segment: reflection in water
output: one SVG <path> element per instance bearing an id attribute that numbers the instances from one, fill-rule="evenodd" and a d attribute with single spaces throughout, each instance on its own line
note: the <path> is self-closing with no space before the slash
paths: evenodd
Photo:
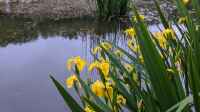
<path id="1" fill-rule="evenodd" d="M 107 34 L 114 34 L 118 33 L 119 28 L 119 24 L 115 23 L 99 23 L 95 21 L 91 20 L 81 20 L 77 19 L 73 20 L 51 21 L 52 20 L 38 21 L 33 21 L 29 19 L 15 18 L 2 16 L 1 18 L 0 16 L 0 37 L 1 35 L 0 42 L 0 46 L 3 47 L 7 46 L 9 44 L 21 44 L 29 42 L 36 40 L 40 37 L 44 39 L 57 37 L 58 36 L 69 39 L 78 39 L 79 36 L 83 39 L 87 38 L 88 36 L 92 38 L 89 39 L 95 42 L 100 37 L 105 39 Z"/>
<path id="2" fill-rule="evenodd" d="M 124 45 L 125 38 L 121 32 L 120 34 L 120 25 L 112 23 L 100 23 L 90 20 L 72 20 L 52 21 L 48 20 L 42 21 L 33 21 L 29 19 L 15 18 L 2 16 L 0 19 L 0 88 L 0 111 L 5 112 L 63 112 L 70 111 L 64 105 L 63 100 L 57 92 L 52 83 L 48 78 L 49 73 L 53 73 L 55 77 L 59 80 L 63 81 L 67 76 L 71 74 L 70 72 L 66 71 L 65 65 L 66 61 L 69 57 L 79 55 L 84 58 L 88 60 L 92 59 L 90 55 L 90 48 L 94 47 L 97 44 L 103 39 L 109 40 L 110 41 L 121 46 Z"/>
<path id="3" fill-rule="evenodd" d="M 5 0 L 6 5 L 5 6 L 5 10 L 7 14 L 8 12 L 8 15 L 11 11 L 10 6 L 10 0 Z"/>

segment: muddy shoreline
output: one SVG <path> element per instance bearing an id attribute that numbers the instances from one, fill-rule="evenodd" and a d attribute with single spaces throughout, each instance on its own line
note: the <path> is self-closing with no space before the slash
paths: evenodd
<path id="1" fill-rule="evenodd" d="M 96 17 L 96 3 L 92 0 L 0 0 L 0 14 L 2 14 L 12 16 L 18 16 L 27 18 L 42 19 L 46 18 L 47 19 L 52 19 L 56 20 L 74 18 L 88 18 L 92 17 L 92 18 Z M 141 14 L 144 15 L 147 22 L 154 23 L 159 22 L 158 12 L 157 12 L 154 4 L 152 0 L 134 0 L 134 2 L 138 9 Z M 164 12 L 166 12 L 166 17 L 168 18 L 172 18 L 171 14 L 172 16 L 173 14 L 174 16 L 176 7 L 168 0 L 163 0 L 159 3 L 162 5 L 160 5 Z M 128 15 L 130 16 L 133 15 L 131 11 Z"/>
<path id="2" fill-rule="evenodd" d="M 95 2 L 91 2 L 94 0 L 0 0 L 0 10 L 1 14 L 11 15 L 18 16 L 26 17 L 31 18 L 49 18 L 56 19 L 69 18 L 73 18 L 89 16 L 94 16 L 95 12 Z"/>

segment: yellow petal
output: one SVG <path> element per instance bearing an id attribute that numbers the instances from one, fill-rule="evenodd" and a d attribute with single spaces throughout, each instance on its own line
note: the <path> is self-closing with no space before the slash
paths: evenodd
<path id="1" fill-rule="evenodd" d="M 113 53 L 119 57 L 123 57 L 123 53 L 119 50 L 117 50 Z"/>
<path id="2" fill-rule="evenodd" d="M 190 0 L 182 0 L 184 4 L 184 5 L 188 5 L 190 2 Z"/>
<path id="3" fill-rule="evenodd" d="M 104 96 L 104 95 L 105 90 L 104 92 L 105 88 L 104 84 L 100 81 L 98 80 L 92 84 L 91 87 L 92 92 L 97 96 L 101 97 Z"/>
<path id="4" fill-rule="evenodd" d="M 126 99 L 121 95 L 117 95 L 117 103 L 120 105 L 125 105 L 126 103 Z"/>
<path id="5" fill-rule="evenodd" d="M 92 110 L 92 108 L 88 105 L 84 108 L 84 112 L 94 112 L 96 111 Z"/>
<path id="6" fill-rule="evenodd" d="M 85 60 L 80 58 L 79 56 L 76 60 L 76 64 L 79 71 L 80 73 L 82 71 L 86 64 L 86 61 Z"/>
<path id="7" fill-rule="evenodd" d="M 106 50 L 109 50 L 113 47 L 112 46 L 111 44 L 107 42 L 103 42 L 102 44 L 101 42 L 102 47 Z"/>
<path id="8" fill-rule="evenodd" d="M 76 65 L 80 73 L 82 71 L 86 64 L 86 62 L 83 58 L 82 60 L 80 56 L 76 56 L 78 57 L 73 57 L 68 60 L 67 62 L 67 66 L 68 70 L 71 70 L 72 68 L 72 66 Z"/>
<path id="9" fill-rule="evenodd" d="M 77 79 L 76 75 L 72 75 L 66 79 L 66 84 L 68 88 L 72 88 L 75 82 L 79 80 Z"/>
<path id="10" fill-rule="evenodd" d="M 125 62 L 124 67 L 128 70 L 126 71 L 130 72 L 134 69 L 133 65 L 126 63 Z"/>
<path id="11" fill-rule="evenodd" d="M 163 34 L 166 38 L 170 38 L 175 39 L 175 33 L 173 29 L 167 28 L 169 29 L 165 29 L 163 30 Z"/>
<path id="12" fill-rule="evenodd" d="M 187 18 L 186 17 L 183 17 L 179 18 L 178 22 L 179 24 L 183 24 L 187 22 Z"/>
<path id="13" fill-rule="evenodd" d="M 71 59 L 70 58 L 67 62 L 67 69 L 70 70 L 72 69 L 73 60 Z"/>
<path id="14" fill-rule="evenodd" d="M 102 72 L 105 77 L 107 77 L 109 73 L 109 70 L 110 66 L 108 62 L 101 62 L 99 66 L 99 68 Z"/>
<path id="15" fill-rule="evenodd" d="M 143 21 L 145 18 L 145 16 L 143 15 L 139 15 L 139 19 Z M 133 21 L 137 22 L 137 18 L 138 17 L 134 16 L 132 18 Z"/>
<path id="16" fill-rule="evenodd" d="M 109 98 L 112 98 L 113 96 L 113 88 L 111 83 L 110 82 L 106 82 L 105 87 L 106 91 L 105 89 L 105 96 Z"/>
<path id="17" fill-rule="evenodd" d="M 99 51 L 100 53 L 102 49 L 98 46 L 93 49 L 92 50 L 92 54 L 94 55 L 98 53 Z"/>
<path id="18" fill-rule="evenodd" d="M 91 72 L 96 68 L 98 68 L 99 62 L 95 61 L 89 65 L 88 71 Z"/>
<path id="19" fill-rule="evenodd" d="M 165 38 L 164 34 L 161 32 L 157 32 L 155 33 L 154 34 L 154 35 L 158 42 L 161 48 L 165 49 L 167 44 L 167 40 Z"/>
<path id="20" fill-rule="evenodd" d="M 133 51 L 137 53 L 139 52 L 140 48 L 140 46 L 138 44 L 134 46 Z"/>
<path id="21" fill-rule="evenodd" d="M 139 59 L 142 64 L 144 63 L 144 59 L 142 55 L 141 56 L 140 54 Z"/>
<path id="22" fill-rule="evenodd" d="M 136 32 L 134 28 L 130 28 L 126 30 L 125 29 L 125 33 L 130 37 L 135 37 L 136 36 Z"/>

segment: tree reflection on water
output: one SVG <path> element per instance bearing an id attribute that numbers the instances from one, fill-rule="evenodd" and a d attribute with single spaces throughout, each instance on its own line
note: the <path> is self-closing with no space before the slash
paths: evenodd
<path id="1" fill-rule="evenodd" d="M 120 30 L 120 26 L 121 25 L 116 22 L 98 22 L 92 19 L 83 19 L 85 20 L 79 19 L 73 19 L 54 21 L 56 20 L 35 20 L 23 18 L 15 17 L 11 17 L 1 16 L 0 19 L 0 45 L 1 47 L 5 47 L 10 44 L 21 44 L 34 41 L 38 39 L 39 38 L 43 38 L 43 39 L 60 37 L 71 40 L 72 39 L 80 39 L 85 40 L 89 37 L 90 40 L 92 44 L 94 44 L 101 40 L 98 39 L 104 39 L 108 38 L 109 40 L 114 42 L 115 41 L 119 40 L 119 37 L 117 40 L 116 36 L 119 32 Z"/>

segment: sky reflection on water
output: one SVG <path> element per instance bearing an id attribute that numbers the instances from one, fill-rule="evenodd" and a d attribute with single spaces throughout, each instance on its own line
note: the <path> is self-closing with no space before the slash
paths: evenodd
<path id="1" fill-rule="evenodd" d="M 56 90 L 52 83 L 49 79 L 49 73 L 52 73 L 59 80 L 63 82 L 66 77 L 71 74 L 66 70 L 66 60 L 71 57 L 79 55 L 88 60 L 92 60 L 90 53 L 90 48 L 94 47 L 101 39 L 106 39 L 111 41 L 117 44 L 123 45 L 125 41 L 124 36 L 120 31 L 119 24 L 111 26 L 115 24 L 103 23 L 97 23 L 90 20 L 78 20 L 56 21 L 35 22 L 28 19 L 11 18 L 5 17 L 1 17 L 0 22 L 0 90 L 0 111 L 5 112 L 66 112 L 67 108 L 64 104 L 63 100 Z"/>

